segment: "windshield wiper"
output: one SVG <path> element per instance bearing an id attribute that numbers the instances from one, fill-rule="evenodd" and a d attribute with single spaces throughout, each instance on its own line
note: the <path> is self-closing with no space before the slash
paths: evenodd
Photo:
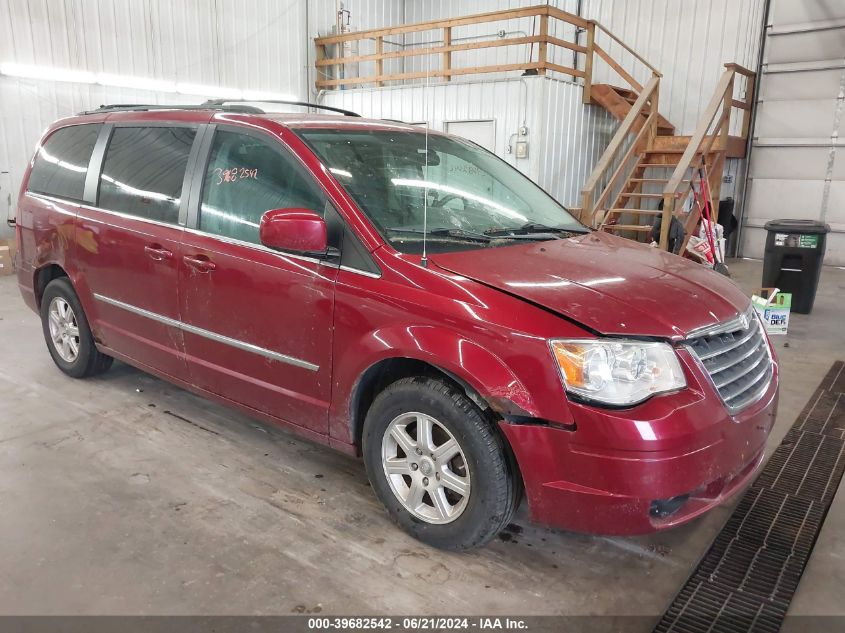
<path id="1" fill-rule="evenodd" d="M 541 223 L 532 222 L 528 222 L 516 228 L 493 229 L 489 229 L 484 232 L 487 236 L 504 237 L 518 237 L 537 236 L 541 234 L 549 234 L 574 233 L 579 234 L 588 233 L 590 229 L 582 228 L 574 228 L 550 227 Z"/>
<path id="2" fill-rule="evenodd" d="M 445 227 L 430 229 L 426 231 L 420 229 L 404 227 L 393 227 L 386 230 L 399 233 L 409 233 L 423 235 L 423 234 L 438 237 L 453 237 L 461 239 L 465 239 L 486 242 L 492 241 L 492 237 L 481 233 L 477 233 L 457 228 L 449 228 Z"/>

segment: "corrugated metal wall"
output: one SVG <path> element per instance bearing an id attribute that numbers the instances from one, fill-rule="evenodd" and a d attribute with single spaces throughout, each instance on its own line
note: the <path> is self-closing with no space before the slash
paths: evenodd
<path id="1" fill-rule="evenodd" d="M 378 89 L 362 89 L 325 92 L 324 99 L 325 104 L 350 109 L 370 116 L 395 119 L 417 123 L 427 122 L 432 129 L 444 130 L 447 121 L 494 120 L 496 133 L 495 153 L 533 179 L 564 204 L 577 206 L 581 187 L 615 131 L 617 123 L 602 107 L 582 105 L 582 87 L 570 83 L 544 77 L 526 77 L 496 81 L 440 83 L 433 84 L 427 89 L 423 85 Z M 519 159 L 505 150 L 522 124 L 528 127 L 529 158 Z"/>
<path id="2" fill-rule="evenodd" d="M 0 3 L 0 61 L 200 84 L 287 93 L 304 98 L 308 90 L 308 74 L 313 47 L 308 35 L 335 23 L 334 1 L 317 0 L 312 7 L 301 0 L 179 0 L 5 0 Z M 0 191 L 0 220 L 5 220 L 9 192 L 14 203 L 22 174 L 43 128 L 56 119 L 106 103 L 135 102 L 197 103 L 215 95 L 187 96 L 82 84 L 27 80 L 0 76 L 0 186 L 11 191 Z M 394 20 L 396 15 L 382 9 L 395 2 L 370 3 L 385 19 Z M 8 234 L 2 221 L 0 234 Z"/>
<path id="3" fill-rule="evenodd" d="M 660 111 L 676 126 L 678 133 L 687 134 L 692 132 L 722 73 L 724 63 L 735 62 L 754 70 L 759 57 L 759 45 L 765 6 L 765 0 L 710 0 L 703 2 L 668 0 L 585 0 L 583 13 L 586 17 L 598 20 L 664 74 L 661 82 Z M 614 44 L 608 51 L 627 68 L 631 68 L 631 56 Z M 604 63 L 597 67 L 597 80 L 619 81 Z"/>
<path id="4" fill-rule="evenodd" d="M 706 2 L 682 2 L 675 0 L 581 0 L 553 0 L 549 3 L 571 13 L 579 13 L 583 16 L 600 22 L 662 72 L 661 112 L 685 135 L 692 132 L 720 77 L 724 63 L 733 62 L 754 69 L 757 63 L 765 0 L 710 0 Z M 537 5 L 537 0 L 407 0 L 405 18 L 406 23 L 440 19 L 461 15 Z M 465 52 L 454 56 L 453 65 L 495 64 L 525 62 L 525 47 L 508 47 L 485 51 Z M 531 19 L 456 28 L 454 37 L 474 38 L 489 37 L 502 28 L 515 36 L 537 32 Z M 600 34 L 598 42 L 643 84 L 648 77 L 648 70 L 637 64 L 623 48 Z M 604 62 L 596 62 L 596 82 L 625 84 Z M 556 57 L 551 61 L 572 66 L 573 53 L 554 47 Z M 553 20 L 559 30 L 554 35 L 573 41 L 575 27 L 565 26 Z M 409 61 L 409 70 L 422 70 L 421 61 Z M 405 45 L 415 45 L 415 38 L 410 34 Z M 583 56 L 579 56 L 579 67 L 583 67 Z M 439 62 L 432 60 L 433 68 Z"/>
<path id="5" fill-rule="evenodd" d="M 330 33 L 337 23 L 338 0 L 180 0 L 8 0 L 0 4 L 0 62 L 16 62 L 205 84 L 306 95 L 313 95 L 313 36 Z M 662 112 L 683 131 L 690 130 L 717 79 L 721 62 L 736 61 L 753 67 L 762 0 L 714 0 L 705 4 L 658 0 L 582 0 L 581 14 L 601 20 L 665 73 Z M 574 85 L 543 80 L 531 104 L 531 158 L 519 167 L 570 204 L 596 158 L 597 144 L 613 125 L 603 111 L 578 106 Z M 0 76 L 0 172 L 8 171 L 14 193 L 37 138 L 51 120 L 108 102 L 199 102 L 206 96 L 194 97 L 88 85 L 12 79 Z M 532 5 L 538 0 L 343 0 L 342 7 L 350 12 L 350 28 L 357 30 Z M 490 114 L 491 103 L 463 104 L 481 91 L 481 87 L 443 90 L 458 100 L 455 105 L 463 114 L 440 113 L 440 118 L 468 118 L 470 108 L 489 113 L 477 116 L 497 118 L 500 137 L 515 132 L 519 99 L 499 105 L 500 113 Z M 408 120 L 408 106 L 382 105 L 406 101 L 391 90 L 384 90 L 385 97 L 350 91 L 351 95 L 329 99 L 358 99 L 356 109 L 375 115 L 388 111 Z M 535 28 L 531 19 L 456 29 L 455 37 L 473 39 L 504 29 L 531 32 Z M 513 61 L 507 56 L 527 53 L 500 49 L 484 53 L 485 63 Z M 471 52 L 455 56 L 455 65 L 475 63 L 483 53 Z M 578 11 L 578 0 L 555 0 L 554 5 L 571 12 Z M 571 66 L 572 53 L 560 49 L 553 61 Z M 386 48 L 422 44 L 411 37 L 386 44 Z M 415 62 L 396 60 L 385 65 L 388 70 L 404 68 Z M 541 144 L 538 130 L 546 130 L 550 139 L 570 139 Z M 488 92 L 501 90 L 510 95 L 516 88 L 509 82 L 506 88 L 486 88 Z M 555 34 L 572 40 L 571 26 Z M 591 148 L 578 162 L 577 147 Z M 432 39 L 430 33 L 415 36 L 417 40 Z"/>

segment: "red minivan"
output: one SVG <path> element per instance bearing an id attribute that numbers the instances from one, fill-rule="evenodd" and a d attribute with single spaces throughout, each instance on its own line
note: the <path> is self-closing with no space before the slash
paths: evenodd
<path id="1" fill-rule="evenodd" d="M 395 122 L 332 114 L 268 114 L 252 105 L 211 102 L 202 106 L 109 106 L 57 122 L 46 131 L 24 178 L 17 212 L 18 280 L 25 302 L 41 315 L 47 347 L 56 365 L 69 376 L 86 377 L 106 370 L 115 357 L 163 379 L 348 453 L 362 455 L 373 489 L 397 525 L 437 548 L 464 549 L 481 545 L 507 525 L 524 492 L 533 521 L 565 529 L 608 534 L 644 533 L 685 523 L 731 496 L 752 478 L 761 462 L 777 407 L 779 366 L 750 300 L 730 280 L 672 254 L 585 227 L 544 191 L 498 157 L 465 140 Z"/>

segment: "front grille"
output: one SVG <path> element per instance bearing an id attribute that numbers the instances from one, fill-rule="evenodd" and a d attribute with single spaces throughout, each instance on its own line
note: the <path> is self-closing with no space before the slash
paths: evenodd
<path id="1" fill-rule="evenodd" d="M 709 328 L 687 339 L 686 343 L 709 374 L 717 390 L 728 408 L 734 412 L 738 411 L 758 400 L 765 392 L 772 378 L 773 366 L 766 338 L 761 325 L 752 308 L 744 315 L 727 323 Z"/>

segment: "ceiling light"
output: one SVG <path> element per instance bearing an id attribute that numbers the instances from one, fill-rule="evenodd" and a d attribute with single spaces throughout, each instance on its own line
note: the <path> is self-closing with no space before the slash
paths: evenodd
<path id="1" fill-rule="evenodd" d="M 276 93 L 254 90 L 242 90 L 242 98 L 249 101 L 254 101 L 258 102 L 265 101 L 269 102 L 281 100 L 293 101 L 298 99 L 294 96 L 289 94 Z"/>
<path id="2" fill-rule="evenodd" d="M 210 97 L 226 99 L 233 99 L 237 100 L 242 98 L 242 93 L 241 89 L 185 83 L 176 83 L 176 90 L 180 93 L 190 95 L 206 96 Z"/>
<path id="3" fill-rule="evenodd" d="M 17 77 L 41 80 L 95 84 L 96 82 L 96 76 L 92 73 L 87 71 L 30 65 L 13 63 L 2 63 L 0 66 L 0 74 Z"/>
<path id="4" fill-rule="evenodd" d="M 96 75 L 96 83 L 106 86 L 122 87 L 140 90 L 145 90 L 157 92 L 176 92 L 176 83 L 171 81 L 145 78 L 140 77 L 119 75 L 104 73 L 100 73 Z"/>

